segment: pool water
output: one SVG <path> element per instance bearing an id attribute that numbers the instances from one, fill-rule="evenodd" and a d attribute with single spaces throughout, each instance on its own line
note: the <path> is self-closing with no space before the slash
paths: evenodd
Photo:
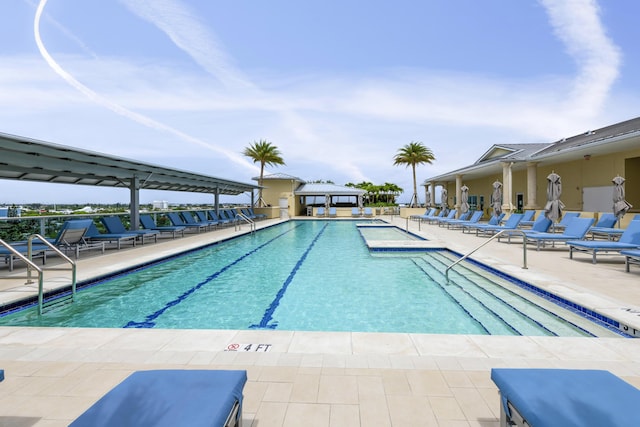
<path id="1" fill-rule="evenodd" d="M 39 318 L 34 307 L 1 317 L 0 324 L 21 326 L 105 327 L 207 329 L 257 329 L 468 334 L 590 336 L 611 336 L 616 334 L 544 299 L 529 295 L 526 299 L 520 296 L 524 290 L 469 263 L 463 263 L 450 273 L 452 281 L 447 283 L 442 272 L 455 256 L 447 251 L 370 253 L 354 221 L 307 221 L 291 221 L 221 243 L 89 286 L 78 292 L 76 302 L 52 309 Z"/>
<path id="2" fill-rule="evenodd" d="M 419 237 L 411 233 L 406 232 L 394 226 L 364 225 L 357 227 L 363 237 L 367 240 L 384 241 L 409 241 L 424 240 Z"/>

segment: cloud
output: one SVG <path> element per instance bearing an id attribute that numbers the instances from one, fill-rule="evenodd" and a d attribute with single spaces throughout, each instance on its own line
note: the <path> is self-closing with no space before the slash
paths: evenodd
<path id="1" fill-rule="evenodd" d="M 279 146 L 288 165 L 282 171 L 308 179 L 332 179 L 339 183 L 350 181 L 396 182 L 410 191 L 410 171 L 391 165 L 396 149 L 413 140 L 421 140 L 435 151 L 437 163 L 418 169 L 420 176 L 440 174 L 471 163 L 494 142 L 546 142 L 576 133 L 574 128 L 593 128 L 594 117 L 599 119 L 620 69 L 621 53 L 606 35 L 595 1 L 562 1 L 540 0 L 548 16 L 549 25 L 577 65 L 575 74 L 538 76 L 516 79 L 505 79 L 452 70 L 437 72 L 429 69 L 391 68 L 369 71 L 365 78 L 344 74 L 323 74 L 317 70 L 306 75 L 278 73 L 251 76 L 235 64 L 232 52 L 227 52 L 212 28 L 207 28 L 185 3 L 175 0 L 143 1 L 121 0 L 128 10 L 160 30 L 173 43 L 207 74 L 173 62 L 150 62 L 145 57 L 98 57 L 75 37 L 82 55 L 51 57 L 36 32 L 42 55 L 53 70 L 79 92 L 74 93 L 55 85 L 54 76 L 33 58 L 4 58 L 0 78 L 3 91 L 0 107 L 9 96 L 16 111 L 37 105 L 70 110 L 78 108 L 78 114 L 69 114 L 68 122 L 80 121 L 104 107 L 158 132 L 145 137 L 139 147 L 125 146 L 128 154 L 136 150 L 151 156 L 155 143 L 159 151 L 178 145 L 175 140 L 188 142 L 180 152 L 185 169 L 207 171 L 212 161 L 198 154 L 201 147 L 232 160 L 220 168 L 226 173 L 235 165 L 233 176 L 258 172 L 256 167 L 240 155 L 242 146 L 264 137 Z M 103 127 L 122 126 L 109 117 L 103 120 Z M 43 12 L 46 0 L 39 4 L 39 17 Z M 134 126 L 122 127 L 122 132 L 131 132 Z M 55 27 L 72 37 L 59 23 Z M 119 142 L 109 142 L 109 151 Z M 96 107 L 87 109 L 90 100 Z M 465 144 L 463 152 L 455 148 Z"/>
<path id="2" fill-rule="evenodd" d="M 151 118 L 142 114 L 133 111 L 102 96 L 80 82 L 58 64 L 48 52 L 42 40 L 40 33 L 40 22 L 47 0 L 41 0 L 36 11 L 34 23 L 34 35 L 37 46 L 40 53 L 47 63 L 53 70 L 57 74 L 69 84 L 94 102 L 118 114 L 128 118 L 138 123 L 153 129 L 169 133 L 184 141 L 221 153 L 237 164 L 243 167 L 252 170 L 256 170 L 255 166 L 250 163 L 237 153 L 206 142 Z"/>
<path id="3" fill-rule="evenodd" d="M 223 47 L 216 37 L 189 9 L 186 5 L 178 1 L 170 0 L 120 0 L 127 8 L 141 18 L 156 26 L 166 34 L 175 45 L 184 51 L 205 70 L 215 76 L 227 87 L 238 89 L 253 89 L 254 85 L 233 65 L 233 60 L 225 51 Z"/>
<path id="4" fill-rule="evenodd" d="M 579 68 L 568 102 L 572 108 L 576 108 L 580 114 L 591 115 L 600 110 L 614 82 L 618 76 L 621 63 L 621 51 L 607 35 L 599 16 L 599 8 L 596 0 L 541 0 L 548 13 L 551 25 L 556 35 L 564 44 L 569 54 L 576 62 Z"/>

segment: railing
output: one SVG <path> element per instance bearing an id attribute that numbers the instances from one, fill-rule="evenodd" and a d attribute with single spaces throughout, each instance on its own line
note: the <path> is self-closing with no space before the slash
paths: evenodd
<path id="1" fill-rule="evenodd" d="M 250 218 L 241 212 L 238 212 L 235 217 L 249 224 L 250 226 L 250 232 L 253 233 L 256 231 L 256 227 L 255 222 Z M 236 221 L 235 224 L 235 231 L 241 230 L 240 225 L 240 221 Z"/>
<path id="2" fill-rule="evenodd" d="M 457 260 L 447 267 L 445 271 L 445 276 L 448 283 L 449 281 L 449 270 L 489 243 L 500 236 L 504 233 L 512 233 L 521 234 L 523 237 L 523 269 L 527 269 L 527 243 L 526 234 L 523 230 L 515 229 L 510 229 L 506 230 L 501 230 L 482 243 L 482 244 L 472 250 Z"/>
<path id="3" fill-rule="evenodd" d="M 29 236 L 27 243 L 27 256 L 25 256 L 8 243 L 0 239 L 0 244 L 4 247 L 13 255 L 27 264 L 27 269 L 26 284 L 33 284 L 32 272 L 35 270 L 38 274 L 38 315 L 42 315 L 44 307 L 44 269 L 37 266 L 32 260 L 32 255 L 33 239 L 39 239 L 38 245 L 41 243 L 53 251 L 71 266 L 71 288 L 72 290 L 70 299 L 74 302 L 76 291 L 76 263 L 68 257 L 56 247 L 39 234 L 34 234 Z M 66 270 L 66 268 L 59 268 L 51 267 L 46 270 Z M 10 279 L 16 276 L 6 277 Z"/>

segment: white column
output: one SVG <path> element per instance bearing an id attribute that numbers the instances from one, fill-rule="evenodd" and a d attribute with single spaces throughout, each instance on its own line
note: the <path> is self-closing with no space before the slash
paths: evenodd
<path id="1" fill-rule="evenodd" d="M 506 162 L 502 164 L 503 168 L 503 199 L 502 210 L 506 212 L 510 212 L 513 210 L 512 197 L 512 168 L 511 170 L 512 163 Z"/>
<path id="2" fill-rule="evenodd" d="M 459 208 L 460 210 L 461 189 L 462 185 L 462 175 L 457 173 L 456 178 L 455 199 L 455 204 L 454 208 L 458 210 L 457 217 L 461 216 L 460 215 Z"/>
<path id="3" fill-rule="evenodd" d="M 540 207 L 537 203 L 537 163 L 532 162 L 527 164 L 527 199 L 525 205 L 525 209 L 539 209 Z"/>

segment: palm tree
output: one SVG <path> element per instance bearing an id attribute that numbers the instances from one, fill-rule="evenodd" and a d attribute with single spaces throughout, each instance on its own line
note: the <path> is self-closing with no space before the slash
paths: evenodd
<path id="1" fill-rule="evenodd" d="M 252 158 L 254 163 L 260 162 L 259 191 L 259 196 L 257 206 L 262 207 L 266 205 L 262 197 L 262 185 L 265 165 L 286 165 L 277 147 L 268 141 L 260 139 L 262 140 L 256 142 L 256 141 L 244 150 L 243 155 Z"/>
<path id="2" fill-rule="evenodd" d="M 403 165 L 412 167 L 413 177 L 413 194 L 409 206 L 412 207 L 419 205 L 418 201 L 416 175 L 416 165 L 427 163 L 430 164 L 435 160 L 435 157 L 431 150 L 420 142 L 411 141 L 412 142 L 399 149 L 398 152 L 394 158 L 394 165 Z"/>

